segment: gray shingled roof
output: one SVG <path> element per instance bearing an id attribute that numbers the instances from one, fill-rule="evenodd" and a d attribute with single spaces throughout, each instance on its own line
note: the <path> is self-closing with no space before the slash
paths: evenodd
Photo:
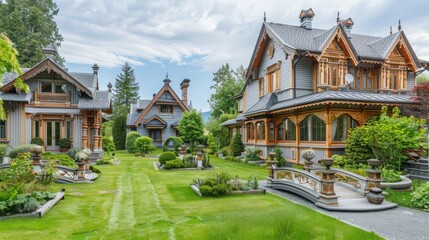
<path id="1" fill-rule="evenodd" d="M 173 127 L 175 127 L 179 126 L 179 121 L 176 121 L 176 122 L 169 124 Z"/>
<path id="2" fill-rule="evenodd" d="M 299 26 L 294 26 L 285 24 L 271 23 L 265 23 L 265 25 L 279 36 L 282 41 L 288 46 L 295 49 L 313 52 L 320 52 L 325 44 L 336 28 L 336 26 L 328 30 L 316 29 L 314 28 L 309 30 Z M 402 31 L 400 31 L 386 37 L 378 37 L 351 33 L 350 41 L 354 49 L 360 57 L 374 59 L 384 59 L 386 55 Z"/>
<path id="3" fill-rule="evenodd" d="M 245 115 L 258 113 L 262 112 L 267 111 L 276 103 L 277 103 L 277 95 L 274 93 L 269 93 L 260 98 L 260 99 L 256 104 L 251 107 L 246 111 Z"/>
<path id="4" fill-rule="evenodd" d="M 220 124 L 220 126 L 228 126 L 237 124 L 237 119 L 230 119 L 232 120 L 228 120 Z"/>
<path id="5" fill-rule="evenodd" d="M 92 92 L 93 92 L 93 94 L 96 89 L 96 78 L 94 74 L 92 73 L 71 72 L 70 72 L 69 73 L 73 78 L 79 82 L 86 88 Z"/>
<path id="6" fill-rule="evenodd" d="M 99 90 L 95 91 L 94 96 L 93 98 L 87 97 L 83 97 L 79 98 L 78 108 L 81 109 L 110 109 L 111 103 L 111 99 L 112 97 L 110 92 L 106 91 L 97 91 Z"/>
<path id="7" fill-rule="evenodd" d="M 135 121 L 136 121 L 140 114 L 141 113 L 131 113 L 133 114 L 128 114 L 127 117 L 127 126 L 129 126 L 133 125 Z"/>
<path id="8" fill-rule="evenodd" d="M 375 93 L 371 92 L 345 91 L 327 91 L 304 96 L 293 99 L 286 100 L 279 102 L 273 106 L 269 109 L 270 111 L 293 107 L 301 105 L 330 100 L 346 101 L 355 102 L 353 101 L 360 102 L 389 103 L 404 104 L 410 103 L 414 103 L 414 102 L 409 95 L 389 94 Z"/>
<path id="9" fill-rule="evenodd" d="M 152 100 L 143 99 L 145 100 L 141 99 L 139 101 L 138 99 L 137 105 L 137 109 L 139 110 L 143 110 L 148 106 L 151 101 Z"/>
<path id="10" fill-rule="evenodd" d="M 29 94 L 25 94 L 7 93 L 0 93 L 0 100 L 1 98 L 4 102 L 8 101 L 15 102 L 30 102 L 33 95 L 32 92 L 27 93 Z"/>
<path id="11" fill-rule="evenodd" d="M 19 74 L 15 72 L 13 73 L 8 72 L 4 73 L 1 80 L 3 85 L 5 85 L 10 82 L 17 78 L 18 76 L 19 78 Z M 24 74 L 26 72 L 30 69 L 28 68 L 23 68 L 21 69 Z"/>

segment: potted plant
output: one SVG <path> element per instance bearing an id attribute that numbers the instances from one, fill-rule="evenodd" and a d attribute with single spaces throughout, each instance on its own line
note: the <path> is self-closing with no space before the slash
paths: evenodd
<path id="1" fill-rule="evenodd" d="M 79 170 L 84 170 L 83 166 L 85 165 L 85 161 L 89 160 L 88 159 L 88 155 L 85 152 L 81 151 L 75 154 L 75 159 L 77 166 L 78 164 Z"/>
<path id="2" fill-rule="evenodd" d="M 70 150 L 71 146 L 71 142 L 70 140 L 66 138 L 61 138 L 63 139 L 60 139 L 58 144 L 60 147 L 61 152 L 67 152 L 69 148 Z"/>

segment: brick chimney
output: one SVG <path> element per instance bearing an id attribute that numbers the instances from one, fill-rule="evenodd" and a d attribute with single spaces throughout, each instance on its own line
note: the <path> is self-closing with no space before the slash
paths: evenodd
<path id="1" fill-rule="evenodd" d="M 180 89 L 182 90 L 182 102 L 186 105 L 188 105 L 188 95 L 187 90 L 190 85 L 190 80 L 188 79 L 184 79 L 180 85 Z"/>
<path id="2" fill-rule="evenodd" d="M 301 27 L 305 28 L 306 29 L 311 30 L 312 28 L 312 22 L 313 18 L 315 15 L 314 10 L 313 12 L 312 8 L 310 8 L 306 10 L 301 10 L 299 17 L 301 23 Z"/>

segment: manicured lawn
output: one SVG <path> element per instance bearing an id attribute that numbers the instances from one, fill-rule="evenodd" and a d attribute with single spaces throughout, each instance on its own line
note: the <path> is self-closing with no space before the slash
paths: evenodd
<path id="1" fill-rule="evenodd" d="M 118 153 L 117 157 L 121 160 L 121 164 L 116 166 L 101 166 L 102 175 L 94 184 L 58 185 L 52 187 L 57 190 L 66 188 L 66 198 L 55 207 L 42 219 L 17 219 L 0 222 L 0 239 L 175 239 L 382 239 L 376 235 L 348 225 L 332 218 L 273 195 L 253 195 L 227 196 L 219 198 L 199 198 L 188 186 L 192 180 L 205 175 L 206 171 L 155 171 L 152 164 L 154 160 Z M 218 168 L 228 169 L 232 176 L 238 175 L 246 180 L 249 176 L 255 176 L 259 179 L 264 179 L 268 171 L 263 167 L 253 166 L 216 159 L 212 159 L 211 163 Z"/>
<path id="2" fill-rule="evenodd" d="M 398 204 L 398 205 L 419 210 L 423 210 L 417 208 L 412 205 L 411 201 L 413 197 L 411 196 L 412 191 L 396 191 L 388 189 L 387 188 L 388 195 L 385 196 L 387 200 Z M 413 180 L 413 189 L 415 190 L 421 184 L 425 183 L 424 181 L 418 180 Z"/>

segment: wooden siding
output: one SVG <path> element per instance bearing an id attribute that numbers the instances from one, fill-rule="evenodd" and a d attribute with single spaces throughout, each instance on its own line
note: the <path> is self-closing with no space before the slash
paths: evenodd
<path id="1" fill-rule="evenodd" d="M 312 69 L 313 63 L 311 59 L 309 58 L 303 58 L 296 66 L 296 88 L 299 89 L 307 89 L 311 91 L 312 87 Z M 297 91 L 297 97 L 299 96 Z"/>
<path id="2" fill-rule="evenodd" d="M 76 148 L 81 148 L 82 146 L 82 120 L 80 115 L 78 115 L 73 121 L 73 147 Z"/>
<path id="3" fill-rule="evenodd" d="M 408 90 L 412 90 L 415 84 L 415 82 L 414 73 L 410 72 L 408 72 L 407 87 Z"/>
<path id="4" fill-rule="evenodd" d="M 26 144 L 30 144 L 32 137 L 32 119 L 30 118 L 26 118 L 25 121 L 26 136 L 25 141 Z"/>
<path id="5" fill-rule="evenodd" d="M 24 130 L 22 127 L 23 121 L 25 121 L 23 118 L 23 111 L 21 106 L 19 106 L 13 110 L 8 112 L 8 116 L 7 121 L 11 122 L 10 123 L 10 133 L 7 137 L 10 142 L 10 146 L 14 147 L 22 145 L 22 134 Z"/>
<path id="6" fill-rule="evenodd" d="M 246 111 L 256 104 L 259 100 L 258 91 L 258 81 L 256 80 L 251 80 L 253 81 L 249 82 L 246 88 L 246 96 L 247 100 L 246 107 L 245 111 Z"/>

